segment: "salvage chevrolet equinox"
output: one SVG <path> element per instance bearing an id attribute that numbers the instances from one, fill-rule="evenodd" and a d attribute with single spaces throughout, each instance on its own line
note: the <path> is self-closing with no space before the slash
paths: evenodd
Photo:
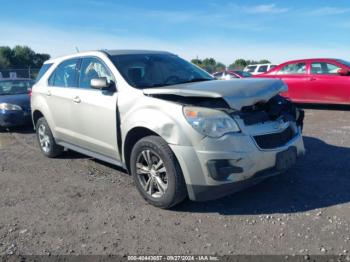
<path id="1" fill-rule="evenodd" d="M 169 208 L 179 203 L 187 197 L 192 200 L 204 201 L 218 198 L 257 183 L 271 176 L 279 174 L 290 168 L 305 151 L 301 134 L 304 113 L 278 94 L 288 89 L 282 80 L 262 79 L 247 79 L 227 81 L 216 80 L 203 70 L 173 54 L 167 52 L 130 50 L 104 50 L 80 53 L 46 61 L 32 90 L 31 103 L 33 121 L 42 153 L 48 157 L 57 157 L 67 148 L 125 168 L 132 175 L 139 192 L 152 205 L 163 208 Z"/>

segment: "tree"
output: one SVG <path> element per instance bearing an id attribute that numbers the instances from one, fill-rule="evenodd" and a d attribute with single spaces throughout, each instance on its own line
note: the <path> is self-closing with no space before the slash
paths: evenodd
<path id="1" fill-rule="evenodd" d="M 195 64 L 205 70 L 210 73 L 213 73 L 218 71 L 222 71 L 226 69 L 226 65 L 220 62 L 218 62 L 213 58 L 206 58 L 202 60 L 198 58 L 190 60 L 194 64 Z"/>
<path id="2" fill-rule="evenodd" d="M 224 63 L 218 62 L 217 61 L 215 68 L 216 73 L 218 71 L 222 71 L 226 70 L 226 65 L 222 64 Z"/>
<path id="3" fill-rule="evenodd" d="M 40 68 L 44 62 L 51 57 L 47 54 L 43 54 L 34 52 L 30 47 L 26 46 L 21 46 L 17 45 L 12 49 L 7 46 L 0 46 L 0 69 L 25 69 L 30 67 L 33 68 Z"/>
<path id="4" fill-rule="evenodd" d="M 271 62 L 270 61 L 266 59 L 263 59 L 258 62 L 261 64 L 270 64 Z"/>
<path id="5" fill-rule="evenodd" d="M 196 58 L 197 59 L 192 59 L 191 62 L 192 63 L 196 65 L 201 67 L 202 65 L 202 61 L 200 59 Z"/>
<path id="6" fill-rule="evenodd" d="M 259 60 L 261 61 L 251 60 L 246 60 L 241 58 L 236 60 L 231 64 L 229 66 L 230 69 L 242 69 L 246 67 L 248 65 L 261 64 L 272 63 L 269 60 L 265 59 Z"/>
<path id="7" fill-rule="evenodd" d="M 229 66 L 230 69 L 241 69 L 247 66 L 247 62 L 246 60 L 241 58 L 242 59 L 238 59 L 234 61 L 235 62 L 230 65 Z"/>
<path id="8" fill-rule="evenodd" d="M 10 67 L 11 63 L 11 55 L 12 51 L 10 47 L 7 47 L 3 46 L 5 47 L 0 47 L 0 69 L 5 69 Z"/>

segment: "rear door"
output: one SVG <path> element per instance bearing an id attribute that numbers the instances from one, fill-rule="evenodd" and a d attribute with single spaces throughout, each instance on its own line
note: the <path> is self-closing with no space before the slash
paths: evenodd
<path id="1" fill-rule="evenodd" d="M 285 65 L 279 70 L 276 73 L 275 77 L 283 80 L 288 86 L 288 92 L 283 93 L 284 96 L 288 97 L 292 100 L 298 102 L 304 102 L 307 98 L 306 83 L 309 78 L 306 68 L 306 61 L 299 61 L 297 62 L 292 62 Z"/>
<path id="2" fill-rule="evenodd" d="M 341 65 L 334 62 L 328 61 L 313 61 L 310 65 L 310 79 L 308 87 L 310 96 L 310 100 L 315 103 L 328 103 L 333 104 L 342 103 L 349 104 L 350 100 L 350 77 L 346 76 L 342 76 L 337 73 L 342 67 Z"/>
<path id="3" fill-rule="evenodd" d="M 63 140 L 67 142 L 74 143 L 74 136 L 72 120 L 71 116 L 72 96 L 73 98 L 74 89 L 78 84 L 78 68 L 80 60 L 79 58 L 75 58 L 64 61 L 60 64 L 57 67 L 51 75 L 48 82 L 48 88 L 46 92 L 47 104 L 49 108 L 51 115 L 51 119 L 55 126 L 51 126 L 54 130 L 56 135 L 56 139 Z"/>
<path id="4" fill-rule="evenodd" d="M 74 130 L 79 146 L 83 148 L 115 159 L 119 159 L 117 140 L 117 92 L 99 90 L 91 88 L 90 83 L 92 78 L 106 77 L 109 82 L 116 82 L 111 72 L 102 60 L 96 57 L 85 57 L 82 59 L 79 76 L 79 87 L 73 95 L 72 117 Z"/>

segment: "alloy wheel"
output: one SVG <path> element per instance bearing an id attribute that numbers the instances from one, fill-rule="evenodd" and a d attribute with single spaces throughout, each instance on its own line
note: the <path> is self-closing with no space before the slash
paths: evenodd
<path id="1" fill-rule="evenodd" d="M 163 196 L 167 190 L 168 184 L 168 179 L 166 169 L 163 161 L 158 154 L 148 148 L 147 150 L 144 150 L 138 155 L 136 163 L 136 169 L 137 177 L 141 185 L 146 193 L 155 198 L 159 198 Z"/>
<path id="2" fill-rule="evenodd" d="M 48 153 L 50 150 L 51 144 L 47 129 L 45 125 L 41 124 L 38 129 L 38 136 L 40 145 L 42 150 L 46 153 Z"/>

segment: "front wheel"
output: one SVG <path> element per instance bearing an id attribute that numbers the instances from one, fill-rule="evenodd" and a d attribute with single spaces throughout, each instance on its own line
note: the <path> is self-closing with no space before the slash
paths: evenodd
<path id="1" fill-rule="evenodd" d="M 41 151 L 44 155 L 50 158 L 52 158 L 61 155 L 64 150 L 65 149 L 61 146 L 57 145 L 47 122 L 43 116 L 42 118 L 38 119 L 37 123 L 36 124 L 36 131 L 37 137 Z"/>
<path id="2" fill-rule="evenodd" d="M 132 150 L 130 162 L 131 172 L 138 190 L 146 201 L 155 206 L 162 208 L 169 208 L 179 203 L 185 199 L 187 194 L 185 183 L 180 167 L 174 154 L 166 142 L 162 138 L 155 136 L 148 136 L 137 142 Z"/>

